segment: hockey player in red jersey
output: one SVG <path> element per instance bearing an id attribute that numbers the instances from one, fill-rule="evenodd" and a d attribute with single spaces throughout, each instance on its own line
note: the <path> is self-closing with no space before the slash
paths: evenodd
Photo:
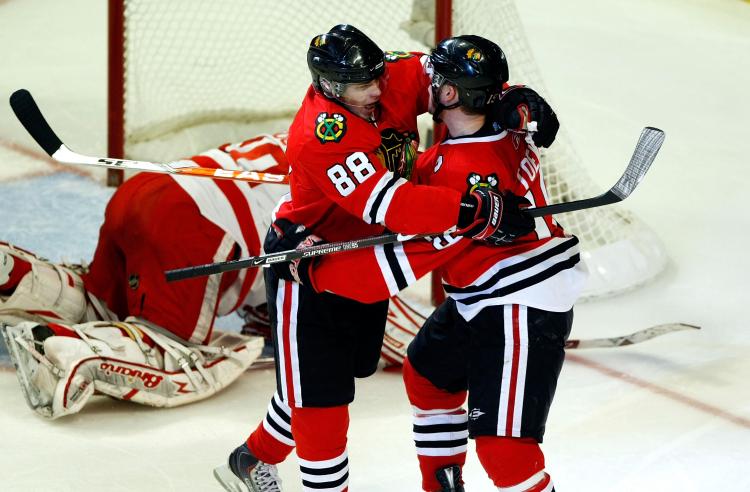
<path id="1" fill-rule="evenodd" d="M 30 406 L 43 415 L 54 418 L 77 412 L 95 390 L 111 396 L 155 406 L 172 406 L 203 399 L 229 384 L 256 359 L 263 347 L 263 338 L 213 332 L 214 318 L 237 310 L 262 316 L 257 307 L 266 304 L 262 278 L 255 269 L 170 284 L 164 278 L 165 269 L 260 254 L 260 240 L 270 225 L 269 213 L 288 188 L 277 184 L 255 184 L 143 173 L 126 180 L 109 201 L 93 260 L 88 270 L 53 264 L 8 244 L 0 244 L 0 321 L 8 325 L 3 331 Z M 180 162 L 184 165 L 287 174 L 286 134 L 264 135 L 236 144 L 228 144 Z"/>
<path id="2" fill-rule="evenodd" d="M 333 292 L 366 302 L 387 298 L 431 270 L 441 265 L 449 299 L 434 311 L 409 346 L 403 372 L 408 395 L 414 409 L 415 442 L 425 491 L 463 491 L 461 468 L 464 464 L 468 437 L 474 438 L 479 459 L 498 490 L 537 492 L 555 490 L 549 476 L 544 470 L 544 457 L 539 446 L 564 356 L 564 343 L 571 329 L 573 304 L 587 275 L 578 255 L 577 238 L 567 235 L 552 217 L 536 219 L 531 233 L 523 233 L 523 217 L 514 217 L 519 221 L 505 229 L 521 233 L 497 238 L 500 246 L 494 247 L 451 234 L 326 257 L 307 267 L 309 284 L 317 290 Z M 497 197 L 503 205 L 519 201 L 517 194 L 529 205 L 545 206 L 546 196 L 538 152 L 531 133 L 513 131 L 516 124 L 522 129 L 531 123 L 525 97 L 540 103 L 526 88 L 511 87 L 497 104 L 488 105 L 509 73 L 501 48 L 488 40 L 474 36 L 460 36 L 442 41 L 431 54 L 434 114 L 447 124 L 449 137 L 420 156 L 415 169 L 418 182 L 452 187 L 459 192 Z M 545 130 L 537 141 L 548 146 L 550 134 Z M 351 279 L 369 278 L 367 287 Z M 488 111 L 500 108 L 502 119 Z M 469 413 L 462 407 L 468 393 Z M 537 104 L 541 115 L 550 111 Z"/>
<path id="3" fill-rule="evenodd" d="M 352 26 L 340 25 L 312 39 L 307 54 L 313 82 L 290 128 L 287 156 L 290 163 L 290 196 L 280 204 L 264 245 L 266 252 L 282 251 L 322 240 L 335 241 L 379 234 L 386 228 L 400 233 L 423 233 L 455 230 L 476 240 L 491 240 L 505 234 L 498 209 L 485 204 L 488 195 L 466 195 L 453 188 L 415 185 L 409 181 L 416 154 L 416 116 L 428 110 L 430 79 L 424 68 L 425 55 L 406 53 L 384 53 L 368 37 Z M 215 475 L 228 491 L 252 486 L 254 490 L 279 490 L 275 464 L 284 460 L 296 444 L 304 487 L 340 492 L 348 488 L 347 432 L 349 403 L 354 399 L 354 379 L 371 375 L 377 367 L 387 312 L 387 297 L 369 305 L 311 289 L 306 271 L 293 263 L 275 264 L 266 273 L 269 310 L 275 335 L 277 390 L 265 419 L 243 444 L 230 454 L 228 465 L 215 469 Z"/>

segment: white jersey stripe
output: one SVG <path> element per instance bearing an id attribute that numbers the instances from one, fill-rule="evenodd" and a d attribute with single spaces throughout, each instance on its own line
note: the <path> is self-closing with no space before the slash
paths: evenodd
<path id="1" fill-rule="evenodd" d="M 502 437 L 506 435 L 512 372 L 513 360 L 513 326 L 512 305 L 505 305 L 503 312 L 503 327 L 505 340 L 500 393 L 499 398 L 497 430 L 497 435 Z"/>
<path id="2" fill-rule="evenodd" d="M 374 252 L 384 280 L 385 280 L 390 296 L 396 295 L 399 291 L 396 279 L 393 275 L 387 258 L 385 254 L 383 245 L 374 246 Z"/>
<path id="3" fill-rule="evenodd" d="M 393 173 L 387 171 L 376 184 L 373 189 L 369 196 L 363 211 L 362 216 L 364 222 L 368 223 L 372 223 L 371 216 L 370 218 L 372 208 L 381 191 L 384 189 L 393 177 Z"/>
<path id="4" fill-rule="evenodd" d="M 416 278 L 414 273 L 412 269 L 407 256 L 404 250 L 404 243 L 397 243 L 393 249 L 395 254 L 399 265 L 406 281 L 409 286 L 416 282 Z"/>
<path id="5" fill-rule="evenodd" d="M 206 286 L 200 312 L 197 319 L 196 324 L 193 328 L 189 341 L 195 343 L 207 343 L 206 338 L 212 326 L 212 322 L 216 308 L 216 303 L 219 297 L 219 290 L 223 274 L 209 276 Z M 225 233 L 219 246 L 213 257 L 213 262 L 221 262 L 227 259 L 231 251 L 234 244 L 234 240 L 230 235 Z"/>
<path id="6" fill-rule="evenodd" d="M 457 447 L 447 448 L 416 448 L 416 454 L 424 456 L 453 456 L 458 455 L 462 453 L 466 453 L 467 449 L 467 445 L 462 445 Z"/>
<path id="7" fill-rule="evenodd" d="M 283 398 L 284 402 L 288 402 L 288 394 L 286 368 L 286 360 L 287 356 L 286 352 L 283 348 L 284 332 L 283 334 L 285 320 L 284 305 L 285 281 L 279 279 L 276 295 L 276 310 L 277 314 L 276 325 L 276 338 L 279 350 L 277 350 L 279 360 L 277 365 L 279 372 L 280 397 Z"/>
<path id="8" fill-rule="evenodd" d="M 297 316 L 299 300 L 299 284 L 295 282 L 291 282 L 292 286 L 292 294 L 289 324 L 289 339 L 291 362 L 294 397 L 296 407 L 302 407 L 303 403 L 299 364 L 299 359 L 297 337 Z"/>
<path id="9" fill-rule="evenodd" d="M 521 437 L 521 430 L 523 411 L 523 405 L 528 354 L 528 331 L 527 306 L 519 306 L 518 323 L 518 328 L 519 338 L 516 342 L 518 347 L 518 356 L 517 377 L 515 381 L 515 401 L 513 413 L 512 437 Z"/>
<path id="10" fill-rule="evenodd" d="M 396 190 L 407 182 L 404 178 L 399 178 L 387 191 L 382 200 L 377 210 L 375 222 L 385 226 L 385 218 L 391 202 Z"/>
<path id="11" fill-rule="evenodd" d="M 346 450 L 341 454 L 333 458 L 326 460 L 314 461 L 310 460 L 306 460 L 298 457 L 298 461 L 301 466 L 308 468 L 321 469 L 330 468 L 340 464 L 344 462 L 348 457 L 348 453 Z"/>

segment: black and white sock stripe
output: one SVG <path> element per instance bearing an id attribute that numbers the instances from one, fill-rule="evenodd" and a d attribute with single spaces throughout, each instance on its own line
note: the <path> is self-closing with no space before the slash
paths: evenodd
<path id="1" fill-rule="evenodd" d="M 399 187 L 406 183 L 405 179 L 399 177 L 391 172 L 387 172 L 381 178 L 375 186 L 370 195 L 364 208 L 362 217 L 365 222 L 371 224 L 379 223 L 384 225 L 384 220 L 394 194 Z"/>
<path id="2" fill-rule="evenodd" d="M 305 460 L 299 457 L 300 471 L 304 492 L 317 492 L 321 491 L 332 492 L 342 492 L 348 485 L 348 454 L 345 450 L 342 454 L 337 457 L 327 460 L 319 461 Z"/>
<path id="3" fill-rule="evenodd" d="M 295 442 L 291 430 L 291 411 L 290 407 L 280 399 L 277 393 L 275 393 L 269 404 L 266 416 L 263 422 L 264 429 L 279 441 L 289 446 L 295 446 Z"/>
<path id="4" fill-rule="evenodd" d="M 468 415 L 464 412 L 460 414 L 446 414 L 420 415 L 414 417 L 413 433 L 417 454 L 425 456 L 452 456 L 466 452 L 468 441 Z"/>

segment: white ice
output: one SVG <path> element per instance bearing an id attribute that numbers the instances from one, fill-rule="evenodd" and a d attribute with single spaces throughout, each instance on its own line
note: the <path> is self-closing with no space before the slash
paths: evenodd
<path id="1" fill-rule="evenodd" d="M 750 3 L 734 0 L 536 0 L 517 3 L 554 104 L 592 175 L 605 187 L 616 179 L 627 161 L 640 129 L 647 124 L 665 129 L 668 138 L 651 172 L 626 204 L 662 236 L 672 260 L 669 270 L 653 283 L 623 296 L 578 306 L 573 337 L 585 338 L 622 334 L 659 323 L 681 321 L 702 325 L 701 332 L 682 332 L 631 347 L 569 352 L 547 427 L 544 449 L 558 491 L 749 491 L 750 413 L 750 325 L 747 321 L 750 221 L 746 215 L 750 101 Z M 219 490 L 210 472 L 252 430 L 264 413 L 274 383 L 272 370 L 253 370 L 212 400 L 181 408 L 160 411 L 98 397 L 79 414 L 53 423 L 40 419 L 27 409 L 12 371 L 0 371 L 0 489 L 4 491 L 202 491 Z M 64 140 L 74 142 L 76 150 L 99 154 L 105 150 L 105 4 L 102 0 L 0 0 L 0 95 L 4 98 L 20 86 L 32 90 Z M 0 239 L 10 239 L 53 258 L 90 257 L 107 192 L 81 176 L 61 175 L 41 154 L 3 103 L 0 107 Z M 352 413 L 349 447 L 352 491 L 418 491 L 419 476 L 411 438 L 410 410 L 397 374 L 383 372 L 360 382 Z M 471 452 L 465 475 L 469 492 L 494 490 Z M 287 491 L 300 491 L 295 458 L 280 467 Z M 80 214 L 68 210 L 77 192 L 88 204 Z M 62 209 L 54 200 L 58 189 L 70 195 Z"/>

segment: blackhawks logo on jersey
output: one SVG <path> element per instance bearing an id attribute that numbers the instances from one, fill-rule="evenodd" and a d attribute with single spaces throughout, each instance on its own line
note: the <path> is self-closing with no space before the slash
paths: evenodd
<path id="1" fill-rule="evenodd" d="M 316 123 L 315 134 L 322 144 L 329 142 L 339 142 L 343 137 L 346 132 L 346 120 L 343 114 L 336 113 L 330 114 L 323 112 L 316 117 Z"/>
<path id="2" fill-rule="evenodd" d="M 390 127 L 381 132 L 381 143 L 376 152 L 382 164 L 389 170 L 406 179 L 410 179 L 417 156 L 418 142 L 418 137 L 416 133 L 412 132 L 399 132 Z"/>
<path id="3" fill-rule="evenodd" d="M 497 187 L 499 183 L 499 180 L 496 174 L 491 174 L 484 178 L 479 174 L 473 172 L 468 175 L 467 179 L 467 183 L 469 187 L 468 192 L 469 193 L 473 192 L 476 188 L 482 187 L 489 188 L 497 191 Z"/>
<path id="4" fill-rule="evenodd" d="M 408 52 L 400 51 L 384 51 L 384 59 L 388 62 L 395 62 L 401 59 L 405 59 L 413 57 L 414 55 Z"/>

